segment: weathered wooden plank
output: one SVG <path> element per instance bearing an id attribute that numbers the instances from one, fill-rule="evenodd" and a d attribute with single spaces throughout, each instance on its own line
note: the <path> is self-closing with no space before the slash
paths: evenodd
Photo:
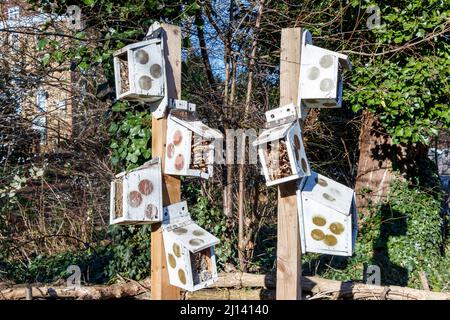
<path id="1" fill-rule="evenodd" d="M 277 289 L 276 296 L 277 300 L 301 300 L 301 255 L 300 238 L 296 194 L 296 181 L 283 184 L 278 187 L 278 212 L 277 241 Z M 298 83 L 300 71 L 301 37 L 301 28 L 289 28 L 287 29 L 282 29 L 281 40 L 280 73 L 280 104 L 281 106 L 291 103 L 297 104 L 298 94 Z"/>
<path id="2" fill-rule="evenodd" d="M 152 226 L 151 241 L 151 298 L 154 300 L 174 300 L 180 298 L 180 289 L 169 284 L 169 278 L 167 269 L 161 224 L 156 224 Z M 176 26 L 166 24 L 162 24 L 166 44 L 165 51 L 167 56 L 166 61 L 166 70 L 168 89 L 168 97 L 181 99 L 181 29 Z M 152 118 L 152 157 L 160 157 L 162 162 L 162 168 L 164 168 L 164 160 L 167 122 L 167 118 L 158 119 Z M 178 202 L 181 200 L 180 180 L 178 177 L 163 175 L 163 206 Z"/>

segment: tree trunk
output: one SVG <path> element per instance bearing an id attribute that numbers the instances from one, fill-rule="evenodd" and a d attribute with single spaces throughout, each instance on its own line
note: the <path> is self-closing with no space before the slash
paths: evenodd
<path id="1" fill-rule="evenodd" d="M 391 182 L 395 179 L 405 179 L 410 180 L 415 177 L 420 185 L 428 185 L 433 182 L 428 179 L 424 174 L 423 168 L 428 167 L 428 147 L 421 143 L 402 143 L 394 145 L 391 138 L 381 124 L 376 115 L 366 110 L 363 115 L 363 122 L 359 139 L 359 144 L 360 154 L 359 158 L 355 189 L 357 196 L 357 202 L 358 210 L 367 216 L 369 204 L 377 204 L 385 200 L 388 193 Z"/>
<path id="2" fill-rule="evenodd" d="M 245 158 L 246 150 L 246 137 L 244 132 L 243 135 L 240 153 L 242 162 L 239 166 L 239 172 L 238 179 L 239 183 L 238 198 L 238 208 L 239 230 L 238 234 L 239 240 L 239 246 L 238 250 L 240 269 L 242 272 L 247 271 L 245 250 L 250 239 L 245 236 L 245 205 L 244 200 L 246 191 L 245 188 L 245 177 L 246 163 L 245 165 L 246 157 Z M 255 59 L 258 41 L 257 37 L 260 26 L 262 14 L 264 6 L 264 0 L 259 2 L 258 14 L 256 18 L 255 25 L 253 32 L 253 38 L 248 68 L 249 71 L 244 114 L 243 121 L 245 123 L 250 107 L 253 89 L 253 82 Z"/>
<path id="3" fill-rule="evenodd" d="M 234 100 L 234 95 L 229 98 L 229 83 L 233 67 L 232 63 L 233 59 L 232 54 L 232 25 L 234 1 L 230 1 L 230 20 L 227 32 L 225 37 L 220 37 L 223 39 L 225 50 L 225 55 L 224 60 L 225 60 L 224 105 L 225 110 L 224 115 L 228 119 L 232 118 L 232 108 L 230 108 L 231 100 Z M 226 175 L 226 180 L 223 192 L 223 208 L 224 214 L 227 218 L 231 218 L 233 214 L 232 210 L 233 208 L 232 188 L 233 178 L 233 169 L 231 155 L 233 155 L 233 150 L 229 150 L 226 147 L 226 161 L 225 165 Z M 226 124 L 224 128 L 228 129 L 228 124 Z M 210 3 L 208 1 L 209 8 L 212 8 Z M 229 69 L 231 64 L 231 70 Z M 215 27 L 217 32 L 217 27 Z"/>
<path id="4" fill-rule="evenodd" d="M 230 180 L 232 180 L 232 167 L 228 164 L 229 160 L 229 151 L 230 150 L 226 149 L 226 156 L 224 168 L 225 172 L 225 180 L 223 192 L 223 212 L 226 217 L 231 218 L 232 216 L 232 206 L 231 187 Z M 225 70 L 224 93 L 224 116 L 227 117 L 229 112 L 228 95 L 229 90 L 228 85 L 229 80 L 230 76 L 229 60 L 225 55 Z M 225 127 L 227 130 L 228 126 L 225 122 Z M 227 50 L 226 53 L 227 56 Z"/>
<path id="5" fill-rule="evenodd" d="M 215 79 L 212 70 L 211 64 L 210 64 L 208 51 L 206 46 L 206 42 L 204 34 L 203 27 L 202 27 L 197 24 L 196 28 L 199 41 L 200 51 L 203 62 L 205 68 L 208 81 L 212 89 L 214 89 L 216 85 Z M 204 23 L 203 17 L 201 13 L 196 14 L 196 19 L 200 20 Z"/>
<path id="6" fill-rule="evenodd" d="M 376 115 L 366 110 L 363 115 L 363 122 L 359 139 L 359 148 L 360 152 L 358 166 L 355 188 L 357 196 L 357 206 L 359 211 L 366 215 L 369 203 L 375 204 L 383 200 L 389 190 L 389 186 L 393 178 L 392 167 L 391 154 L 387 154 L 392 151 L 392 140 L 381 125 Z"/>

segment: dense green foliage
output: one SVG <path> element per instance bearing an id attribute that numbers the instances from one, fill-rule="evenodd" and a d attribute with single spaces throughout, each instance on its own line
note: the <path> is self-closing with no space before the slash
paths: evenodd
<path id="1" fill-rule="evenodd" d="M 388 285 L 393 284 L 421 288 L 418 272 L 424 271 L 433 289 L 439 291 L 445 288 L 450 280 L 450 259 L 445 248 L 447 244 L 442 235 L 442 229 L 449 224 L 448 216 L 443 216 L 441 209 L 443 198 L 442 192 L 438 189 L 423 189 L 409 183 L 398 180 L 393 183 L 391 191 L 386 201 L 381 204 L 371 208 L 371 214 L 366 218 L 359 233 L 354 256 L 349 258 L 322 256 L 314 254 L 307 255 L 305 263 L 307 273 L 312 274 L 318 273 L 326 277 L 340 280 L 357 279 L 363 279 L 365 267 L 372 265 L 378 265 L 381 269 L 381 283 Z"/>
<path id="2" fill-rule="evenodd" d="M 194 220 L 201 226 L 213 234 L 221 238 L 221 243 L 215 247 L 216 257 L 219 267 L 223 267 L 225 263 L 233 261 L 237 254 L 237 249 L 236 236 L 234 242 L 226 241 L 225 235 L 227 231 L 226 223 L 222 212 L 217 208 L 210 205 L 208 199 L 205 197 L 197 196 L 195 203 L 195 205 L 190 208 L 190 212 Z"/>
<path id="3" fill-rule="evenodd" d="M 125 112 L 125 116 L 116 122 L 112 122 L 109 128 L 109 131 L 111 135 L 111 142 L 110 147 L 113 152 L 111 159 L 112 165 L 124 165 L 129 169 L 133 166 L 144 162 L 151 158 L 151 114 L 147 111 L 136 112 L 135 110 Z M 117 102 L 112 108 L 113 112 L 118 112 L 122 111 L 127 107 L 126 103 Z"/>
<path id="4" fill-rule="evenodd" d="M 304 25 L 312 31 L 317 45 L 349 53 L 355 70 L 346 74 L 344 109 L 323 112 L 336 140 L 324 137 L 335 144 L 319 146 L 319 129 L 311 134 L 314 141 L 308 141 L 309 154 L 319 154 L 314 160 L 315 167 L 328 166 L 334 168 L 331 174 L 342 176 L 333 160 L 343 136 L 347 143 L 357 145 L 357 133 L 332 126 L 336 120 L 332 113 L 341 112 L 351 119 L 366 109 L 376 114 L 396 143 L 428 142 L 440 126 L 450 127 L 449 97 L 450 61 L 448 35 L 449 1 L 419 0 L 376 3 L 381 8 L 381 26 L 367 31 L 364 10 L 375 3 L 368 1 L 287 1 L 271 3 L 262 23 L 264 30 L 260 37 L 259 50 L 261 64 L 256 66 L 256 92 L 253 98 L 257 105 L 273 104 L 278 98 L 279 29 L 292 26 L 301 12 Z M 105 117 L 110 137 L 110 161 L 115 172 L 136 167 L 151 158 L 151 115 L 145 106 L 115 101 L 112 68 L 112 53 L 123 46 L 141 39 L 153 21 L 160 19 L 185 26 L 187 20 L 202 11 L 198 1 L 138 1 L 85 0 L 49 2 L 32 1 L 36 6 L 62 13 L 70 3 L 79 5 L 86 16 L 87 29 L 96 33 L 76 32 L 71 47 L 61 47 L 57 40 L 40 39 L 37 49 L 48 51 L 42 61 L 44 67 L 54 62 L 70 62 L 70 68 L 88 74 L 99 69 L 106 76 L 100 80 L 92 76 L 93 86 L 108 94 L 98 97 L 111 103 L 111 109 Z M 449 218 L 441 215 L 442 195 L 434 182 L 423 184 L 418 175 L 414 181 L 395 181 L 386 202 L 371 208 L 371 214 L 363 219 L 354 257 L 347 258 L 309 254 L 305 255 L 304 272 L 341 280 L 362 280 L 364 267 L 375 263 L 381 267 L 382 283 L 420 287 L 417 272 L 425 270 L 433 290 L 448 289 L 450 266 L 447 240 L 442 229 L 448 228 Z M 45 257 L 36 252 L 26 263 L 11 261 L 7 248 L 12 246 L 12 238 L 2 242 L 0 248 L 0 275 L 22 282 L 58 280 L 67 276 L 66 268 L 72 264 L 80 265 L 86 282 L 102 282 L 114 280 L 117 274 L 140 280 L 150 273 L 150 227 L 125 227 L 115 226 L 98 235 L 98 239 L 109 239 L 109 245 L 101 242 L 76 250 Z M 192 216 L 198 223 L 222 240 L 216 249 L 219 268 L 225 269 L 227 263 L 237 264 L 237 227 L 223 216 L 220 202 L 216 203 L 202 193 L 198 182 L 183 181 L 183 198 L 187 199 Z M 252 271 L 266 272 L 273 271 L 276 252 L 276 225 L 273 217 L 259 231 L 254 250 L 253 261 L 249 261 Z M 199 90 L 206 88 L 202 61 L 195 49 L 183 58 L 183 72 L 192 78 L 183 82 L 183 97 L 204 102 L 211 98 Z M 245 65 L 249 57 L 244 55 L 238 70 L 237 100 L 242 99 L 247 82 Z M 190 49 L 198 42 L 186 37 L 182 44 Z M 235 9 L 236 19 L 244 21 L 245 9 Z M 236 46 L 238 52 L 251 42 L 245 39 Z M 6 222 L 0 214 L 0 231 L 7 230 Z M 207 28 L 197 15 L 193 25 Z M 0 212 L 14 210 L 5 204 Z M 219 16 L 214 16 L 220 25 L 225 24 Z M 223 190 L 214 190 L 217 199 Z M 354 141 L 346 141 L 352 133 Z M 248 10 L 248 16 L 253 16 L 255 12 Z M 265 206 L 275 205 L 266 200 Z M 239 121 L 232 118 L 231 125 Z M 304 12 L 314 13 L 304 17 Z"/>
<path id="5" fill-rule="evenodd" d="M 397 4 L 389 2 L 381 3 L 377 2 L 363 4 L 362 10 L 377 3 L 380 7 L 381 25 L 373 29 L 367 34 L 369 51 L 374 53 L 357 60 L 356 69 L 352 74 L 352 83 L 356 86 L 355 90 L 347 91 L 346 97 L 355 111 L 367 107 L 379 116 L 381 121 L 396 142 L 417 142 L 428 143 L 430 136 L 437 135 L 439 126 L 450 127 L 450 113 L 448 92 L 450 92 L 450 44 L 448 40 L 448 19 L 450 12 L 449 2 L 434 0 L 420 1 L 402 1 Z"/>
<path id="6" fill-rule="evenodd" d="M 390 195 L 384 203 L 373 207 L 359 232 L 355 253 L 352 258 L 311 254 L 304 255 L 303 268 L 305 274 L 320 275 L 325 277 L 344 281 L 351 280 L 363 280 L 365 268 L 370 265 L 378 265 L 381 269 L 381 282 L 385 285 L 393 284 L 421 288 L 418 272 L 424 271 L 433 290 L 439 291 L 447 288 L 450 278 L 450 258 L 445 250 L 448 240 L 443 239 L 441 229 L 449 225 L 449 218 L 442 215 L 441 208 L 443 195 L 439 190 L 421 189 L 409 183 L 398 180 L 393 185 Z M 94 248 L 65 253 L 50 257 L 36 256 L 28 266 L 17 264 L 4 265 L 4 270 L 8 270 L 8 276 L 19 281 L 54 281 L 67 276 L 66 267 L 72 264 L 79 265 L 83 273 L 83 280 L 93 283 L 114 280 L 117 274 L 139 280 L 149 275 L 149 227 L 116 227 L 109 230 L 112 242 L 105 246 L 99 245 Z M 190 210 L 200 224 L 220 237 L 224 227 L 220 213 L 210 208 L 205 198 L 201 198 Z M 275 241 L 265 241 L 260 251 L 264 253 L 256 256 L 254 264 L 262 266 L 260 271 L 266 272 L 271 271 L 276 257 Z M 216 249 L 220 270 L 235 250 L 233 244 L 222 242 Z M 276 226 L 272 225 L 266 232 L 267 239 L 276 234 Z"/>
<path id="7" fill-rule="evenodd" d="M 102 283 L 116 280 L 118 274 L 125 277 L 140 280 L 148 276 L 150 268 L 150 229 L 147 225 L 143 227 L 111 227 L 106 236 L 111 240 L 106 243 L 102 242 L 82 247 L 77 250 L 64 252 L 49 256 L 38 254 L 31 256 L 28 264 L 10 261 L 7 252 L 0 251 L 0 270 L 2 270 L 2 277 L 13 279 L 19 283 L 28 282 L 53 282 L 67 278 L 70 274 L 66 269 L 71 265 L 76 265 L 80 267 L 82 274 L 82 282 L 87 283 Z"/>

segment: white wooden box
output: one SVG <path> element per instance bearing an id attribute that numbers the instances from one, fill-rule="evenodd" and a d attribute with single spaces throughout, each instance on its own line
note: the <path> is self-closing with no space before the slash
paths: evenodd
<path id="1" fill-rule="evenodd" d="M 164 245 L 170 284 L 189 291 L 195 291 L 204 288 L 217 280 L 217 270 L 214 247 L 220 241 L 218 239 L 195 223 L 190 217 L 188 210 L 186 200 L 164 208 L 163 233 Z"/>
<path id="2" fill-rule="evenodd" d="M 351 69 L 351 65 L 348 56 L 312 45 L 312 37 L 310 31 L 304 30 L 302 40 L 301 59 L 299 88 L 299 101 L 302 106 L 308 108 L 339 108 L 342 104 L 342 92 L 343 88 L 342 73 L 342 69 Z"/>
<path id="3" fill-rule="evenodd" d="M 135 225 L 161 222 L 163 209 L 162 202 L 162 186 L 161 182 L 162 176 L 160 158 L 155 158 L 136 169 L 118 174 L 111 184 L 110 209 L 110 224 Z"/>
<path id="4" fill-rule="evenodd" d="M 352 256 L 357 235 L 357 218 L 355 194 L 353 190 L 335 181 L 313 171 L 310 176 L 299 182 L 299 187 L 297 191 L 297 200 L 299 212 L 299 219 L 302 253 L 310 252 L 343 256 Z"/>
<path id="5" fill-rule="evenodd" d="M 167 124 L 166 146 L 165 159 L 165 173 L 172 175 L 194 176 L 206 179 L 213 175 L 213 167 L 215 154 L 214 141 L 218 139 L 223 139 L 223 135 L 220 131 L 210 128 L 197 119 L 194 112 L 175 109 L 170 111 Z"/>
<path id="6" fill-rule="evenodd" d="M 114 53 L 114 69 L 115 75 L 116 97 L 119 100 L 136 101 L 144 103 L 149 103 L 151 111 L 156 118 L 160 118 L 164 116 L 168 104 L 167 93 L 167 86 L 164 47 L 164 41 L 162 37 L 143 41 L 133 44 L 128 45 Z"/>
<path id="7" fill-rule="evenodd" d="M 266 113 L 269 128 L 262 131 L 258 138 L 253 144 L 258 147 L 258 153 L 265 177 L 267 186 L 276 185 L 310 175 L 310 167 L 304 147 L 300 125 L 297 118 L 296 107 L 292 104 L 271 110 Z"/>

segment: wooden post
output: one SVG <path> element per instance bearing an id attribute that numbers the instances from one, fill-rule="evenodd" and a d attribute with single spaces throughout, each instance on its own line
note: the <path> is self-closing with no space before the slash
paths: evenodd
<path id="1" fill-rule="evenodd" d="M 277 238 L 277 273 L 276 296 L 277 300 L 301 300 L 301 253 L 299 224 L 297 208 L 296 189 L 297 180 L 286 183 L 282 184 L 278 187 L 278 215 Z M 288 28 L 282 29 L 281 40 L 280 69 L 280 104 L 281 106 L 291 103 L 297 104 L 298 96 L 298 85 L 300 69 L 301 39 L 301 28 Z"/>
<path id="2" fill-rule="evenodd" d="M 24 289 L 26 290 L 25 295 L 25 300 L 33 300 L 32 288 L 30 284 L 27 284 L 26 288 Z"/>
<path id="3" fill-rule="evenodd" d="M 152 225 L 151 240 L 151 300 L 178 300 L 180 297 L 180 289 L 169 284 L 169 279 L 166 262 L 161 223 Z M 180 27 L 166 24 L 162 24 L 163 31 L 163 35 L 165 39 L 166 67 L 166 72 L 169 98 L 181 99 L 181 31 Z M 162 168 L 164 168 L 164 160 L 167 122 L 167 118 L 156 119 L 152 116 L 152 158 L 161 157 Z M 163 197 L 163 204 L 164 206 L 181 201 L 180 178 L 163 174 L 163 183 L 162 187 Z"/>

